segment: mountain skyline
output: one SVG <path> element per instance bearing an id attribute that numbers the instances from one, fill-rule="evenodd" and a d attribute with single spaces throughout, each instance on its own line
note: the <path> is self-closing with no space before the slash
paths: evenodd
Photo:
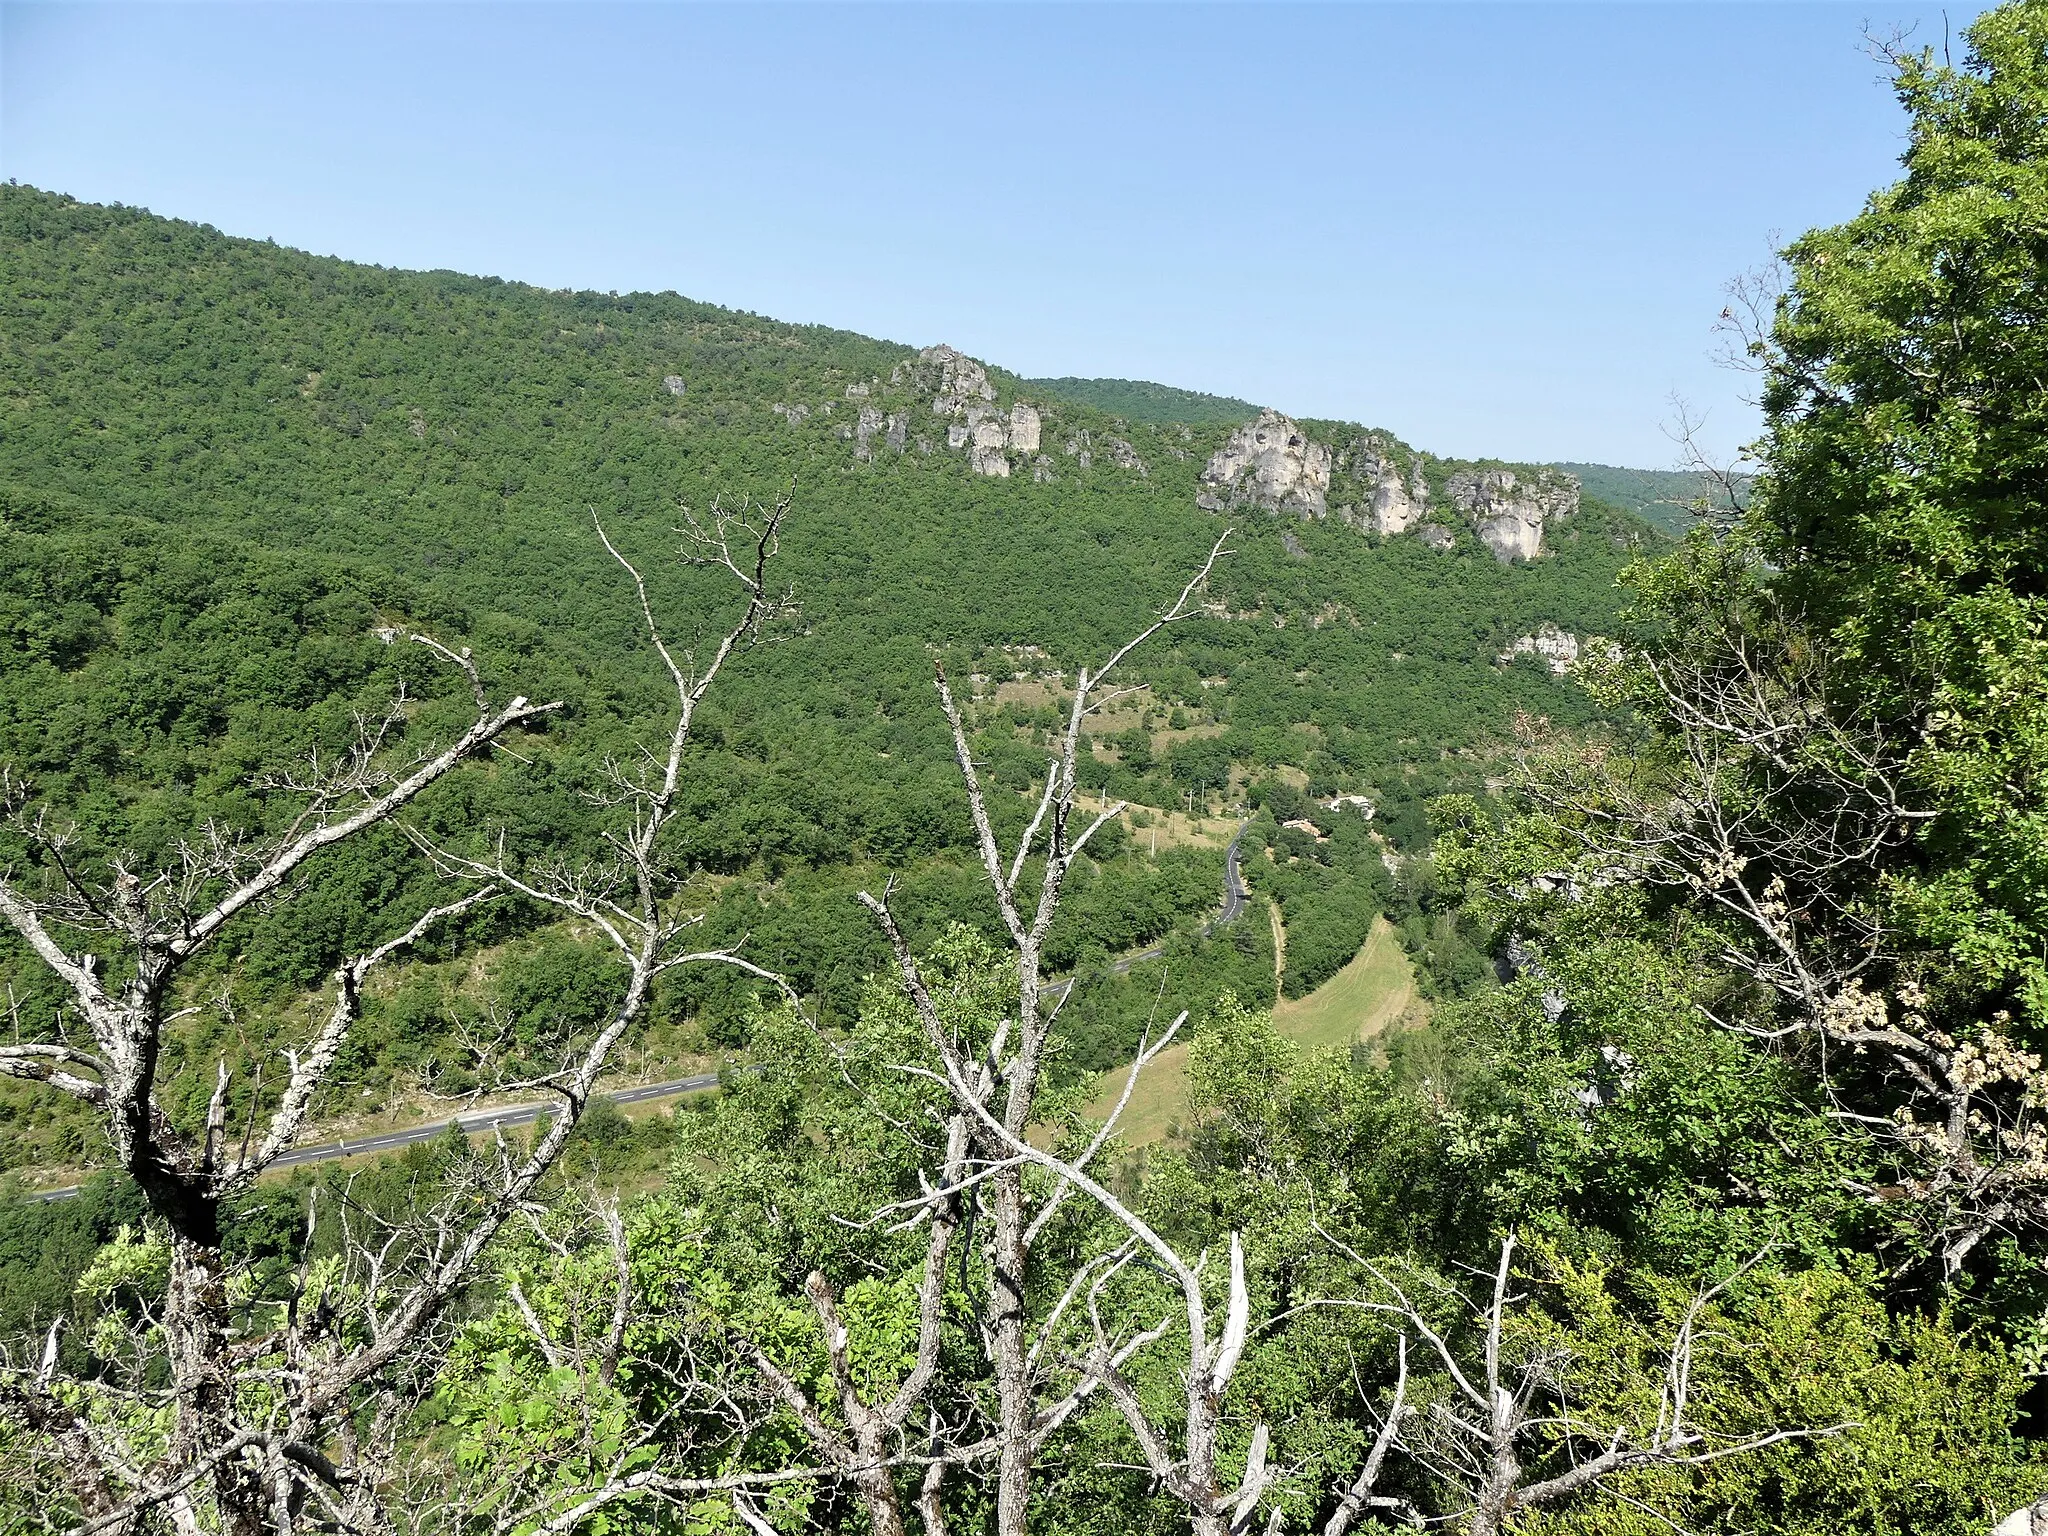
<path id="1" fill-rule="evenodd" d="M 1846 216 L 1893 170 L 1902 120 L 1866 51 L 1862 22 L 1939 44 L 1943 14 L 1899 3 L 1868 16 L 1846 7 L 1263 6 L 1245 9 L 946 7 L 0 8 L 0 175 L 381 265 L 516 275 L 552 288 L 684 292 L 745 310 L 962 348 L 1030 375 L 1150 379 L 1320 418 L 1378 422 L 1443 452 L 1660 467 L 1679 458 L 1664 429 L 1685 396 L 1721 457 L 1754 433 L 1746 379 L 1714 365 L 1724 283 L 1768 258 L 1775 234 Z"/>

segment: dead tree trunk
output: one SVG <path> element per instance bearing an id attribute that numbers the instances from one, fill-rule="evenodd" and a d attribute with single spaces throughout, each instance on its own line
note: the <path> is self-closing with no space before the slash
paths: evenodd
<path id="1" fill-rule="evenodd" d="M 197 1536 L 202 1501 L 228 1536 L 293 1536 L 312 1503 L 328 1523 L 374 1523 L 380 1469 L 358 1429 L 388 1372 L 432 1347 L 428 1333 L 503 1225 L 553 1168 L 623 1033 L 641 1017 L 656 975 L 677 965 L 710 960 L 769 974 L 726 951 L 691 952 L 678 941 L 691 924 L 663 909 L 657 844 L 670 818 L 694 710 L 728 658 L 779 604 L 764 580 L 787 499 L 755 526 L 715 513 L 699 547 L 741 582 L 746 607 L 700 668 L 685 670 L 660 637 L 638 573 L 628 562 L 653 643 L 676 685 L 677 711 L 665 753 L 649 753 L 654 775 L 616 775 L 629 823 L 600 872 L 529 877 L 521 870 L 459 857 L 429 844 L 399 816 L 430 785 L 559 706 L 519 699 L 494 707 L 469 654 L 414 635 L 465 675 L 477 704 L 474 722 L 451 744 L 394 766 L 390 741 L 404 730 L 404 700 L 338 764 L 320 764 L 300 789 L 306 804 L 282 835 L 251 846 L 210 831 L 171 868 L 143 878 L 118 856 L 99 880 L 81 870 L 47 815 L 30 813 L 19 781 L 3 780 L 9 827 L 28 855 L 29 874 L 0 876 L 0 913 L 67 988 L 93 1039 L 90 1051 L 59 1040 L 0 1046 L 0 1073 L 42 1083 L 98 1110 L 117 1166 L 131 1176 L 169 1235 L 170 1268 L 160 1316 L 172 1430 L 167 1454 L 138 1455 L 65 1402 L 51 1371 L 0 1371 L 0 1393 L 54 1441 L 88 1450 L 92 1465 L 77 1472 L 91 1531 L 125 1531 L 152 1508 L 167 1507 L 182 1536 Z M 452 916 L 510 890 L 579 916 L 610 937 L 629 974 L 622 1001 L 591 1040 L 545 1082 L 563 1108 L 517 1165 L 502 1160 L 494 1186 L 447 1210 L 398 1270 L 389 1252 L 355 1252 L 360 1284 L 348 1318 L 303 1316 L 295 1302 L 274 1332 L 237 1336 L 221 1239 L 224 1207 L 294 1144 L 355 1023 L 368 972 Z M 287 1055 L 289 1081 L 263 1128 L 252 1118 L 235 1145 L 227 1132 L 228 1073 L 220 1069 L 202 1133 L 182 1135 L 161 1107 L 157 1081 L 174 981 L 253 904 L 288 897 L 288 883 L 320 851 L 385 824 L 396 826 L 474 889 L 337 970 L 333 1008 L 311 1041 Z M 237 1374 L 258 1361 L 278 1400 L 252 1406 L 238 1397 Z M 742 530 L 752 547 L 737 553 L 729 536 Z"/>

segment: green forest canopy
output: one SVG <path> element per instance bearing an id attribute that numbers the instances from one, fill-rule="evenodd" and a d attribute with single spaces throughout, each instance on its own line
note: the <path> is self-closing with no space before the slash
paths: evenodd
<path id="1" fill-rule="evenodd" d="M 1621 650 L 1595 653 L 1607 717 L 1531 659 L 1494 666 L 1495 646 L 1537 617 L 1584 631 L 1610 620 L 1614 566 L 1648 541 L 1632 518 L 1593 505 L 1530 567 L 1503 567 L 1463 540 L 1444 558 L 1331 521 L 1247 525 L 1208 612 L 1146 662 L 1156 701 L 1088 758 L 1093 788 L 1256 803 L 1254 871 L 1322 964 L 1360 913 L 1394 905 L 1443 1002 L 1430 1029 L 1393 1042 L 1392 1060 L 1292 1048 L 1244 998 L 1270 965 L 1254 922 L 1204 940 L 1202 854 L 1142 859 L 1128 838 L 1078 872 L 1074 962 L 1168 926 L 1169 962 L 1201 978 L 1184 1134 L 1116 1168 L 1117 1198 L 1155 1224 L 1155 1254 L 1230 1256 L 1233 1323 L 1213 1358 L 1102 1190 L 1066 1204 L 1032 1273 L 1014 1274 L 929 1177 L 933 1041 L 893 986 L 840 1001 L 829 1038 L 781 1012 L 758 1019 L 757 1070 L 649 1133 L 596 1116 L 566 1177 L 611 1167 L 644 1141 L 675 1156 L 611 1241 L 566 1199 L 502 1251 L 397 1433 L 434 1525 L 653 1532 L 687 1518 L 638 1484 L 590 1520 L 589 1490 L 632 1466 L 677 1478 L 785 1465 L 823 1435 L 775 1405 L 840 1378 L 844 1408 L 908 1379 L 909 1339 L 938 1338 L 905 1440 L 917 1451 L 991 1422 L 990 1318 L 1042 1325 L 1048 1378 L 1098 1346 L 1079 1313 L 1140 1332 L 1114 1389 L 1047 1418 L 1028 1526 L 1066 1536 L 1217 1530 L 1241 1468 L 1266 1530 L 1330 1530 L 1388 1515 L 1479 1533 L 1975 1536 L 2048 1489 L 2038 1412 L 2048 1368 L 2044 698 L 2039 348 L 2048 4 L 1987 12 L 1963 66 L 1896 60 L 1913 131 L 1905 181 L 1790 250 L 1794 284 L 1760 353 L 1772 385 L 1757 511 L 1634 570 Z M 776 491 L 793 468 L 809 519 L 787 553 L 808 617 L 735 673 L 693 761 L 691 871 L 778 937 L 815 997 L 875 969 L 869 935 L 834 920 L 852 875 L 896 869 L 954 1039 L 996 1061 L 1015 972 L 984 941 L 924 672 L 932 656 L 1020 685 L 977 706 L 974 748 L 1014 825 L 1053 699 L 1045 684 L 1172 589 L 1217 525 L 1191 511 L 1192 474 L 1221 433 L 1121 427 L 1076 405 L 1047 411 L 1050 478 L 973 479 L 941 449 L 860 454 L 850 403 L 901 415 L 900 349 L 687 305 L 366 271 L 10 188 L 6 230 L 7 752 L 30 759 L 95 839 L 158 847 L 204 815 L 259 827 L 277 808 L 241 786 L 406 677 L 432 727 L 446 683 L 377 646 L 382 620 L 423 619 L 475 644 L 491 672 L 577 701 L 528 760 L 466 775 L 432 815 L 557 847 L 588 836 L 574 792 L 654 709 L 645 665 L 576 509 L 595 503 L 640 553 L 664 548 L 668 495 Z M 64 1207 L 0 1206 L 0 1305 L 25 1346 L 54 1310 L 75 1317 L 62 1360 L 107 1431 L 161 1439 L 114 1356 L 164 1278 L 131 1190 L 106 1180 Z M 226 1246 L 239 1349 L 268 1350 L 268 1318 L 343 1307 L 333 1221 L 307 1232 L 305 1209 L 404 1212 L 470 1156 L 455 1137 L 354 1182 L 329 1169 L 248 1199 Z M 990 1474 L 825 1474 L 688 1506 L 704 1529 L 875 1529 L 865 1510 L 922 1486 L 921 1529 L 987 1529 Z M 402 850 L 372 848 L 249 939 L 228 980 L 289 989 L 355 919 L 416 901 Z M 512 924 L 492 983 L 515 1014 L 572 1020 L 605 1000 L 571 933 Z M 52 1528 L 71 1510 L 51 1438 L 0 1412 L 0 1512 Z M 1230 1395 L 1193 1498 L 1125 1421 L 1131 1403 L 1169 1438 Z M 385 1048 L 442 1027 L 429 965 L 381 1018 Z M 1535 758 L 1506 803 L 1483 794 L 1513 708 Z M 1074 1054 L 1128 1047 L 1131 1012 L 1077 1005 Z M 738 1392 L 771 1406 L 724 1439 L 687 1409 Z M 951 1259 L 918 1224 L 847 1216 L 952 1209 L 967 1225 Z M 1381 1508 L 1339 1502 L 1394 1420 Z M 685 570 L 659 570 L 662 610 L 702 619 L 710 599 Z M 1314 803 L 1326 785 L 1380 795 L 1375 828 Z M 283 1371 L 249 1370 L 227 1390 L 261 1413 Z M 613 1331 L 615 1375 L 555 1347 Z M 1778 711 L 1765 733 L 1718 730 L 1721 709 Z M 1835 967 L 1806 989 L 1776 984 L 1782 965 Z M 1838 859 L 1841 827 L 1885 834 Z"/>
<path id="2" fill-rule="evenodd" d="M 802 607 L 800 622 L 738 662 L 705 712 L 690 777 L 689 860 L 717 882 L 710 919 L 842 1016 L 883 951 L 847 897 L 868 869 L 904 871 L 912 916 L 992 922 L 961 869 L 968 827 L 929 681 L 932 658 L 993 681 L 1053 672 L 1102 653 L 1183 582 L 1222 524 L 1194 506 L 1195 477 L 1237 411 L 1201 427 L 1126 425 L 992 369 L 998 405 L 1023 396 L 1041 406 L 1049 477 L 971 475 L 923 395 L 890 381 L 912 350 L 829 328 L 793 326 L 664 294 L 559 293 L 493 279 L 370 268 L 26 187 L 0 188 L 0 514 L 10 535 L 0 581 L 0 752 L 97 843 L 155 857 L 209 816 L 254 830 L 283 809 L 247 783 L 337 739 L 400 680 L 431 697 L 450 681 L 375 637 L 408 621 L 472 646 L 495 685 L 570 701 L 546 759 L 501 766 L 464 794 L 524 837 L 576 841 L 588 819 L 573 786 L 658 704 L 657 676 L 622 577 L 594 537 L 594 514 L 648 573 L 672 634 L 699 634 L 717 611 L 718 585 L 676 559 L 680 508 L 797 492 L 778 570 Z M 1468 536 L 1448 555 L 1327 521 L 1278 525 L 1250 508 L 1212 587 L 1213 609 L 1141 658 L 1153 712 L 1090 762 L 1099 787 L 1158 808 L 1211 802 L 1284 766 L 1304 771 L 1314 792 L 1366 791 L 1398 811 L 1448 787 L 1477 789 L 1515 711 L 1589 720 L 1585 698 L 1532 663 L 1495 664 L 1506 643 L 1544 623 L 1595 633 L 1613 614 L 1616 576 L 1647 535 L 1626 515 L 1594 504 L 1552 531 L 1553 555 L 1504 567 Z M 309 907 L 254 924 L 234 969 L 254 999 L 290 996 L 428 884 L 401 850 L 363 848 L 327 867 Z M 1149 940 L 1212 906 L 1216 882 L 1131 856 L 1062 953 L 1069 962 Z M 984 708 L 998 782 L 1025 789 L 1045 716 Z M 365 1039 L 364 1075 L 434 1056 L 431 1010 Z M 720 1039 L 742 1039 L 745 993 L 722 979 L 672 1000 Z M 901 449 L 856 436 L 867 403 L 906 419 Z M 50 1148 L 26 1105 L 0 1163 Z M 1336 945 L 1362 940 L 1363 894 L 1347 896 Z M 1135 463 L 1104 451 L 1121 430 Z"/>
<path id="3" fill-rule="evenodd" d="M 1024 381 L 1034 389 L 1058 399 L 1093 408 L 1108 416 L 1137 424 L 1236 425 L 1256 415 L 1259 408 L 1250 402 L 1140 380 L 1065 377 Z"/>

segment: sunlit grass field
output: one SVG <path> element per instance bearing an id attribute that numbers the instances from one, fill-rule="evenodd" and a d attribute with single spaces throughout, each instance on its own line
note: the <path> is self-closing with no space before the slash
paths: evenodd
<path id="1" fill-rule="evenodd" d="M 1413 972 L 1392 926 L 1383 918 L 1376 921 L 1361 952 L 1325 984 L 1304 998 L 1281 1000 L 1273 1013 L 1277 1032 L 1307 1049 L 1343 1048 L 1379 1037 L 1419 1005 Z M 1188 1113 L 1188 1046 L 1178 1043 L 1152 1061 L 1141 1075 L 1119 1124 L 1119 1137 L 1132 1146 L 1150 1145 L 1168 1137 Z M 1123 1090 L 1127 1068 L 1103 1074 L 1090 1113 L 1105 1118 Z"/>

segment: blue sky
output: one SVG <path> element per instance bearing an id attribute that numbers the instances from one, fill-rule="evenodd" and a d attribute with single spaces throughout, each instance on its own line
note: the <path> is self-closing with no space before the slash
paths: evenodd
<path id="1" fill-rule="evenodd" d="M 1716 366 L 1713 327 L 1728 279 L 1767 258 L 1773 239 L 1846 217 L 1895 172 L 1904 124 L 1861 35 L 1905 23 L 1938 47 L 1944 13 L 1908 4 L 1173 5 L 0 5 L 0 174 L 95 201 L 118 201 L 352 259 L 600 289 L 663 289 L 792 320 L 824 322 L 919 345 L 941 339 L 1021 373 L 1137 376 L 1382 426 L 1439 453 L 1670 465 L 1674 393 L 1706 414 L 1708 444 L 1724 453 L 1755 430 L 1744 377 Z"/>

